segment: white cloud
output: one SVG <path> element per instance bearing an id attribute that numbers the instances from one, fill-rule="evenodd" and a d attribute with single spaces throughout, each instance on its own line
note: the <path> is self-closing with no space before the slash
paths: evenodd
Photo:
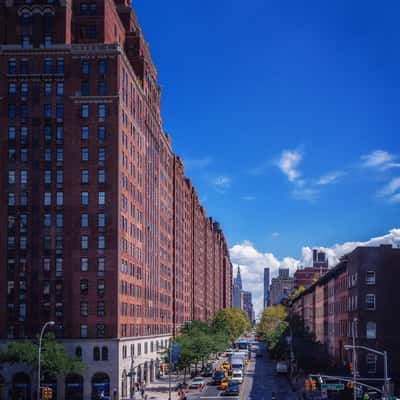
<path id="1" fill-rule="evenodd" d="M 378 196 L 381 197 L 389 197 L 389 201 L 397 201 L 396 199 L 400 194 L 400 193 L 396 193 L 400 188 L 400 177 L 396 177 L 398 178 L 394 178 L 378 192 Z"/>
<path id="2" fill-rule="evenodd" d="M 343 171 L 334 171 L 320 177 L 318 181 L 316 182 L 318 186 L 319 185 L 327 185 L 332 184 L 337 182 L 339 178 L 345 174 Z"/>
<path id="3" fill-rule="evenodd" d="M 290 182 L 294 182 L 301 175 L 297 168 L 302 159 L 303 156 L 301 152 L 297 150 L 286 150 L 282 152 L 280 159 L 276 163 L 280 169 L 287 177 Z"/>
<path id="4" fill-rule="evenodd" d="M 299 200 L 304 200 L 308 201 L 313 202 L 318 199 L 319 195 L 319 191 L 316 189 L 308 187 L 306 187 L 300 186 L 302 187 L 297 187 L 292 191 L 292 195 L 294 199 Z"/>
<path id="5" fill-rule="evenodd" d="M 213 179 L 212 182 L 211 182 L 215 190 L 220 193 L 224 193 L 229 189 L 230 189 L 232 181 L 230 177 L 222 175 Z"/>
<path id="6" fill-rule="evenodd" d="M 375 168 L 382 170 L 393 168 L 400 167 L 400 163 L 395 163 L 394 161 L 396 157 L 392 154 L 386 151 L 382 150 L 375 150 L 370 153 L 362 156 L 361 159 L 364 167 Z"/>
<path id="7" fill-rule="evenodd" d="M 204 157 L 202 158 L 185 158 L 184 161 L 184 165 L 185 169 L 189 170 L 189 169 L 193 170 L 194 169 L 203 169 L 209 166 L 213 161 L 211 157 Z"/>
<path id="8" fill-rule="evenodd" d="M 263 271 L 266 266 L 270 268 L 271 277 L 277 276 L 279 267 L 285 268 L 289 268 L 292 274 L 301 265 L 306 267 L 312 265 L 312 246 L 304 246 L 301 251 L 301 258 L 297 259 L 286 257 L 280 260 L 271 253 L 263 253 L 256 249 L 250 241 L 245 241 L 240 244 L 237 244 L 230 248 L 230 254 L 232 262 L 235 266 L 234 271 L 235 275 L 238 263 L 241 267 L 241 271 L 244 289 L 252 292 L 255 311 L 257 316 L 262 310 L 263 304 Z M 330 266 L 336 265 L 341 257 L 359 246 L 378 246 L 381 244 L 391 244 L 396 247 L 400 245 L 400 228 L 390 230 L 387 234 L 364 241 L 348 242 L 340 244 L 336 244 L 329 248 L 323 247 L 314 247 L 326 252 L 329 260 Z M 400 201 L 400 194 L 397 199 Z"/>
<path id="9" fill-rule="evenodd" d="M 256 197 L 254 196 L 247 195 L 249 196 L 242 196 L 242 200 L 247 201 L 252 201 L 256 200 Z"/>

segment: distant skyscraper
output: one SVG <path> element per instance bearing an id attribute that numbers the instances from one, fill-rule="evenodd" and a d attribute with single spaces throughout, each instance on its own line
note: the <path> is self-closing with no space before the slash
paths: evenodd
<path id="1" fill-rule="evenodd" d="M 240 271 L 240 266 L 238 266 L 238 269 L 236 278 L 234 278 L 233 285 L 233 299 L 232 303 L 234 308 L 238 308 L 240 309 L 242 308 L 241 299 L 242 285 L 242 281 Z"/>
<path id="2" fill-rule="evenodd" d="M 272 278 L 270 292 L 270 304 L 275 305 L 280 304 L 282 300 L 287 299 L 292 292 L 294 287 L 294 278 L 289 276 L 289 269 L 284 269 L 280 268 L 278 277 Z"/>
<path id="3" fill-rule="evenodd" d="M 250 322 L 253 323 L 253 311 L 252 296 L 251 292 L 246 291 L 242 291 L 242 295 L 243 303 L 242 308 L 246 313 L 248 317 Z"/>
<path id="4" fill-rule="evenodd" d="M 263 304 L 265 309 L 268 306 L 269 302 L 269 293 L 270 275 L 270 269 L 268 268 L 264 268 L 264 300 Z"/>

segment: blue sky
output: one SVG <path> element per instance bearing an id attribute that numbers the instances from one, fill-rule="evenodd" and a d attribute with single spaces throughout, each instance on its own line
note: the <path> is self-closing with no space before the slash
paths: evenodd
<path id="1" fill-rule="evenodd" d="M 168 1 L 136 0 L 133 4 L 156 65 L 162 90 L 162 115 L 165 130 L 171 134 L 175 152 L 184 158 L 187 174 L 193 181 L 209 215 L 220 221 L 231 247 L 247 240 L 262 253 L 270 252 L 280 259 L 287 256 L 300 258 L 303 246 L 328 246 L 349 241 L 366 241 L 399 226 L 400 196 L 400 114 L 399 110 L 400 58 L 398 47 L 400 40 L 400 2 L 387 1 L 383 4 L 371 1 L 338 1 L 331 2 L 290 0 L 277 2 L 262 0 L 240 1 L 236 0 Z"/>

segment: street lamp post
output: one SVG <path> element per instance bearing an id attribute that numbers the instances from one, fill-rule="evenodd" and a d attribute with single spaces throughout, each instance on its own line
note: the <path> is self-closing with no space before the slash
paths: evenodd
<path id="1" fill-rule="evenodd" d="M 43 326 L 40 335 L 39 340 L 38 359 L 38 392 L 37 399 L 40 400 L 41 395 L 40 391 L 41 387 L 41 344 L 43 335 L 47 326 L 54 326 L 56 322 L 52 321 L 47 321 Z"/>
<path id="2" fill-rule="evenodd" d="M 353 354 L 357 348 L 358 349 L 365 350 L 384 357 L 384 384 L 383 397 L 384 399 L 388 399 L 389 395 L 389 383 L 388 370 L 387 351 L 383 351 L 383 352 L 364 346 L 346 345 L 343 347 L 347 350 L 353 350 Z"/>
<path id="3" fill-rule="evenodd" d="M 169 395 L 168 400 L 171 400 L 171 367 L 172 369 L 171 355 L 172 347 L 171 349 L 172 343 L 170 340 L 169 345 L 168 351 L 169 361 L 168 375 L 169 387 Z"/>

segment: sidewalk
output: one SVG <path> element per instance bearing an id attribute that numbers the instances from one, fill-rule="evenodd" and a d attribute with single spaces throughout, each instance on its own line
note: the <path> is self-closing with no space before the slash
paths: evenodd
<path id="1" fill-rule="evenodd" d="M 145 395 L 147 395 L 147 400 L 168 400 L 169 392 L 169 381 L 168 374 L 156 380 L 152 383 L 146 386 L 146 390 Z M 178 397 L 178 393 L 175 389 L 178 383 L 183 382 L 183 375 L 176 375 L 172 374 L 171 377 L 171 400 L 176 400 Z M 189 384 L 190 377 L 186 376 L 186 380 Z M 140 393 L 138 398 L 140 400 Z"/>

